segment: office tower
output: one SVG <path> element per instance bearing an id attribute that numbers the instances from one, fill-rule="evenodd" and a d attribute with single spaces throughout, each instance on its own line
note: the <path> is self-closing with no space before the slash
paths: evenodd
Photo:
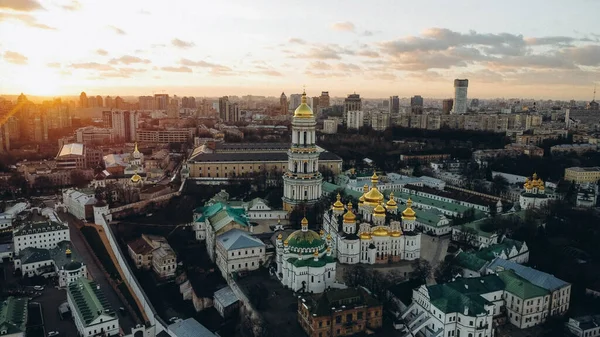
<path id="1" fill-rule="evenodd" d="M 455 94 L 454 103 L 452 113 L 455 114 L 463 114 L 467 112 L 467 97 L 468 83 L 468 79 L 454 79 Z"/>
<path id="2" fill-rule="evenodd" d="M 280 104 L 281 114 L 287 114 L 288 108 L 288 104 L 287 97 L 283 91 L 282 94 L 280 96 Z"/>
<path id="3" fill-rule="evenodd" d="M 97 95 L 96 98 L 96 106 L 100 107 L 104 107 L 103 104 L 103 98 L 99 95 Z"/>
<path id="4" fill-rule="evenodd" d="M 138 117 L 137 112 L 129 111 L 112 111 L 112 130 L 113 140 L 116 142 L 131 142 L 136 141 L 136 137 L 138 121 Z"/>
<path id="5" fill-rule="evenodd" d="M 169 95 L 167 94 L 155 94 L 154 97 L 154 110 L 167 110 L 167 107 L 169 103 Z"/>
<path id="6" fill-rule="evenodd" d="M 422 96 L 418 95 L 414 95 L 416 96 L 411 97 L 411 113 L 414 114 L 422 114 L 423 112 L 423 108 L 424 102 Z"/>
<path id="7" fill-rule="evenodd" d="M 118 95 L 115 99 L 115 108 L 118 109 L 124 109 L 124 100 L 119 96 Z"/>
<path id="8" fill-rule="evenodd" d="M 390 96 L 389 101 L 389 113 L 392 114 L 398 114 L 400 110 L 400 104 L 399 97 L 397 96 Z"/>
<path id="9" fill-rule="evenodd" d="M 319 98 L 319 106 L 322 108 L 328 108 L 330 105 L 330 99 L 328 91 L 322 91 L 322 92 Z"/>
<path id="10" fill-rule="evenodd" d="M 154 97 L 150 96 L 139 96 L 138 99 L 139 109 L 142 110 L 153 110 L 154 104 Z"/>
<path id="11" fill-rule="evenodd" d="M 442 110 L 444 114 L 448 114 L 452 111 L 454 99 L 444 99 L 442 103 Z"/>
<path id="12" fill-rule="evenodd" d="M 359 94 L 353 93 L 355 94 L 349 94 L 346 99 L 345 97 L 344 104 L 344 117 L 346 117 L 348 112 L 351 111 L 361 111 L 362 114 L 362 101 Z"/>
<path id="13" fill-rule="evenodd" d="M 80 97 L 80 107 L 83 108 L 87 108 L 88 106 L 88 101 L 87 96 L 85 92 L 81 92 Z"/>
<path id="14" fill-rule="evenodd" d="M 110 109 L 114 108 L 114 101 L 110 96 L 106 96 L 104 103 L 106 108 Z"/>
<path id="15" fill-rule="evenodd" d="M 167 108 L 167 116 L 170 118 L 179 118 L 179 105 L 177 100 L 172 98 Z"/>
<path id="16" fill-rule="evenodd" d="M 364 115 L 363 111 L 349 111 L 346 113 L 347 119 L 347 128 L 350 129 L 357 129 L 361 128 L 364 124 Z"/>
<path id="17" fill-rule="evenodd" d="M 302 95 L 298 94 L 291 94 L 289 100 L 289 110 L 295 110 L 301 103 L 301 99 Z"/>

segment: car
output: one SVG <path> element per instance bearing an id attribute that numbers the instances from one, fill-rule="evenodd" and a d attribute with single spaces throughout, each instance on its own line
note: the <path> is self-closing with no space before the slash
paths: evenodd
<path id="1" fill-rule="evenodd" d="M 180 321 L 180 318 L 175 316 L 173 318 L 172 316 L 169 320 L 170 323 L 174 323 L 178 321 L 179 319 Z"/>
<path id="2" fill-rule="evenodd" d="M 47 336 L 50 337 L 54 337 L 59 335 L 59 332 L 57 331 L 52 331 L 48 332 Z"/>
<path id="3" fill-rule="evenodd" d="M 34 289 L 35 290 L 40 291 L 44 290 L 44 286 L 37 285 L 33 287 Z"/>

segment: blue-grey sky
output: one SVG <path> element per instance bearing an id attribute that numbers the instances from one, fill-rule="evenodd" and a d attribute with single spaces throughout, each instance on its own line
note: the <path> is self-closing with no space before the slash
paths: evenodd
<path id="1" fill-rule="evenodd" d="M 328 89 L 335 97 L 356 91 L 367 97 L 404 96 L 451 97 L 453 78 L 470 78 L 470 97 L 521 97 L 590 99 L 595 83 L 600 81 L 600 0 L 551 1 L 421 0 L 417 1 L 385 0 L 358 1 L 190 0 L 101 0 L 0 0 L 0 93 L 8 94 L 24 92 L 34 95 L 75 94 L 83 90 L 91 94 L 135 95 L 163 91 L 181 95 L 259 94 L 277 96 L 281 91 L 298 93 L 305 84 L 309 95 Z"/>

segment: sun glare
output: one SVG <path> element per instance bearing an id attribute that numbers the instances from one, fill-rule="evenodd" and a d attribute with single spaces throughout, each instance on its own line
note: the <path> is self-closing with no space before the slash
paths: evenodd
<path id="1" fill-rule="evenodd" d="M 60 84 L 62 79 L 57 74 L 50 70 L 46 70 L 34 69 L 36 70 L 26 71 L 19 75 L 19 83 L 22 90 L 26 95 L 43 96 L 52 96 L 60 93 Z"/>

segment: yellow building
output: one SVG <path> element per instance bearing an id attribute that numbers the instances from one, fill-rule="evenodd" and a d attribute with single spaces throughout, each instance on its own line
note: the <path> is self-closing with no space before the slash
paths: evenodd
<path id="1" fill-rule="evenodd" d="M 577 183 L 586 183 L 590 182 L 595 183 L 600 180 L 600 167 L 571 167 L 565 169 L 564 180 L 571 181 Z"/>

